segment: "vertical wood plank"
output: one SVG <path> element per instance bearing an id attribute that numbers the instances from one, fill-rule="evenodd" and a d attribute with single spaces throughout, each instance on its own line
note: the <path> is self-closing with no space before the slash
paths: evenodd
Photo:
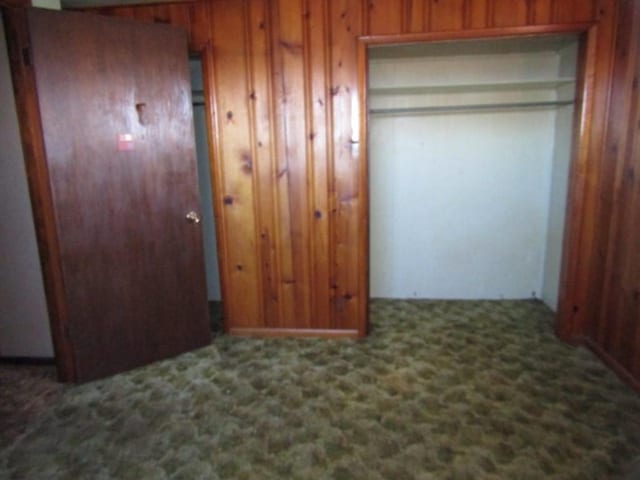
<path id="1" fill-rule="evenodd" d="M 554 0 L 552 23 L 562 23 L 583 22 L 592 20 L 596 18 L 596 4 L 598 0 Z"/>
<path id="2" fill-rule="evenodd" d="M 206 48 L 209 43 L 211 38 L 210 25 L 210 18 L 209 7 L 210 3 L 205 0 L 198 1 L 200 2 L 187 4 L 185 6 L 189 20 L 189 46 L 192 51 L 201 51 Z"/>
<path id="3" fill-rule="evenodd" d="M 212 25 L 212 40 L 214 51 L 214 97 L 218 143 L 217 155 L 213 163 L 216 178 L 222 179 L 220 187 L 214 191 L 215 201 L 223 205 L 221 224 L 224 257 L 220 259 L 222 273 L 225 277 L 224 282 L 232 294 L 225 299 L 228 324 L 238 327 L 258 327 L 263 325 L 260 296 L 258 253 L 256 246 L 256 224 L 253 176 L 254 166 L 249 132 L 252 127 L 249 120 L 248 102 L 249 90 L 246 65 L 247 47 L 243 33 L 245 26 L 243 1 L 225 0 L 211 3 Z"/>
<path id="4" fill-rule="evenodd" d="M 450 30 L 460 30 L 464 28 L 465 12 L 465 0 L 430 0 L 429 23 L 429 31 L 434 32 L 440 32 Z"/>
<path id="5" fill-rule="evenodd" d="M 179 26 L 183 28 L 190 33 L 192 28 L 191 25 L 191 18 L 189 9 L 190 5 L 188 4 L 167 4 L 168 14 L 168 23 L 171 23 L 172 25 Z"/>
<path id="6" fill-rule="evenodd" d="M 628 137 L 628 142 L 624 173 L 624 197 L 620 223 L 621 227 L 618 236 L 614 239 L 616 250 L 620 252 L 619 256 L 620 260 L 614 267 L 620 269 L 621 288 L 618 292 L 618 298 L 616 303 L 615 314 L 619 321 L 620 346 L 618 351 L 618 358 L 623 367 L 636 376 L 639 380 L 640 366 L 637 361 L 640 357 L 640 255 L 638 246 L 640 242 L 640 183 L 637 179 L 637 173 L 640 169 L 640 134 L 640 116 L 638 112 L 639 95 L 636 87 L 631 98 L 635 106 L 634 111 L 630 118 L 629 130 L 632 135 Z M 635 74 L 638 75 L 638 67 Z"/>
<path id="7" fill-rule="evenodd" d="M 611 89 L 612 93 L 609 110 L 613 115 L 612 121 L 608 126 L 604 154 L 608 159 L 612 167 L 602 177 L 603 184 L 610 184 L 612 197 L 605 200 L 603 208 L 607 209 L 610 213 L 609 229 L 611 235 L 608 239 L 609 246 L 620 235 L 621 207 L 627 193 L 623 188 L 624 170 L 626 162 L 624 157 L 626 152 L 624 146 L 628 140 L 627 135 L 629 131 L 625 128 L 632 110 L 632 104 L 627 97 L 629 92 L 629 82 L 633 80 L 633 70 L 629 64 L 629 48 L 616 48 L 612 78 Z M 592 334 L 594 339 L 607 350 L 611 350 L 620 343 L 620 335 L 619 328 L 612 328 L 617 321 L 616 316 L 608 313 L 609 308 L 614 309 L 618 293 L 621 287 L 621 282 L 619 266 L 620 256 L 620 249 L 606 249 L 606 270 L 603 284 L 602 301 L 606 307 L 601 309 L 595 328 Z M 628 43 L 631 28 L 627 25 L 622 24 L 618 30 L 617 44 Z"/>
<path id="8" fill-rule="evenodd" d="M 307 14 L 306 32 L 307 38 L 306 70 L 309 86 L 309 93 L 307 104 L 310 116 L 308 142 L 308 151 L 311 157 L 312 173 L 313 180 L 310 184 L 313 212 L 311 235 L 312 239 L 312 284 L 313 292 L 312 307 L 314 328 L 329 329 L 333 323 L 333 312 L 331 308 L 332 296 L 330 273 L 333 259 L 330 243 L 330 212 L 329 195 L 333 170 L 332 136 L 328 134 L 332 128 L 329 113 L 329 100 L 327 94 L 327 86 L 330 82 L 329 74 L 330 70 L 328 48 L 329 20 L 326 3 L 313 0 L 307 0 L 306 8 Z"/>
<path id="9" fill-rule="evenodd" d="M 491 9 L 492 13 L 491 24 L 494 27 L 522 26 L 527 24 L 528 16 L 528 0 L 492 0 L 493 4 Z"/>
<path id="10" fill-rule="evenodd" d="M 359 220 L 364 213 L 360 209 L 357 172 L 361 169 L 359 154 L 360 128 L 357 77 L 357 48 L 356 37 L 362 30 L 362 14 L 359 0 L 337 0 L 330 3 L 331 34 L 331 96 L 333 120 L 334 164 L 334 183 L 332 221 L 333 243 L 335 250 L 334 267 L 332 285 L 334 289 L 335 328 L 344 329 L 355 329 L 358 325 L 358 303 L 369 299 L 359 298 L 360 287 L 359 280 L 358 249 Z"/>
<path id="11" fill-rule="evenodd" d="M 640 207 L 638 182 L 635 177 L 639 167 L 637 158 L 639 141 L 637 133 L 639 131 L 637 109 L 628 118 L 630 122 L 629 133 L 636 133 L 635 142 L 633 136 L 626 136 L 626 146 L 623 150 L 624 161 L 620 173 L 618 198 L 615 204 L 616 227 L 612 233 L 610 243 L 614 248 L 613 260 L 607 264 L 609 293 L 601 313 L 601 322 L 606 325 L 604 347 L 626 370 L 637 375 L 639 366 L 635 363 L 640 347 L 638 332 L 640 328 L 640 286 L 638 244 L 640 237 L 638 229 L 640 222 Z M 635 91 L 630 100 L 637 105 L 638 95 Z M 603 313 L 608 310 L 608 315 Z"/>
<path id="12" fill-rule="evenodd" d="M 265 327 L 276 327 L 281 319 L 278 257 L 277 252 L 277 229 L 278 219 L 275 204 L 276 169 L 275 164 L 274 123 L 272 113 L 272 83 L 270 59 L 271 48 L 267 31 L 269 26 L 265 0 L 250 0 L 247 7 L 247 25 L 249 49 L 250 78 L 249 95 L 251 121 L 253 125 L 252 152 L 255 175 L 255 197 L 257 201 L 255 207 L 259 234 L 258 243 L 260 270 L 260 281 L 262 292 L 262 305 Z"/>
<path id="13" fill-rule="evenodd" d="M 429 23 L 429 31 L 437 32 L 442 31 L 459 30 L 464 28 L 465 14 L 465 0 L 430 0 Z"/>
<path id="14" fill-rule="evenodd" d="M 429 0 L 406 0 L 405 6 L 404 31 L 412 33 L 423 32 L 425 31 L 426 3 Z"/>
<path id="15" fill-rule="evenodd" d="M 488 24 L 489 9 L 488 0 L 467 0 L 465 8 L 466 17 L 465 18 L 465 28 L 475 29 L 486 28 Z"/>
<path id="16" fill-rule="evenodd" d="M 366 15 L 368 28 L 366 33 L 371 35 L 386 34 L 393 34 L 403 32 L 403 12 L 404 2 L 397 0 L 366 0 L 364 3 L 368 10 Z"/>
<path id="17" fill-rule="evenodd" d="M 624 262 L 626 266 L 627 290 L 631 303 L 631 310 L 622 313 L 629 323 L 630 341 L 633 342 L 631 347 L 629 371 L 640 385 L 640 267 L 640 249 L 632 246 L 640 244 L 640 181 L 638 181 L 638 172 L 640 172 L 640 104 L 636 99 L 636 107 L 634 123 L 634 144 L 629 158 L 633 159 L 631 167 L 627 171 L 628 176 L 633 178 L 634 183 L 633 200 L 630 210 L 632 215 L 628 222 L 628 234 L 618 241 L 626 243 L 630 251 L 629 258 Z M 636 62 L 636 78 L 640 78 L 640 62 Z M 638 7 L 636 3 L 636 23 L 639 19 Z M 640 39 L 637 35 L 636 42 L 640 43 Z"/>
<path id="18" fill-rule="evenodd" d="M 362 338 L 370 332 L 369 311 L 370 287 L 369 281 L 370 273 L 369 215 L 370 211 L 369 180 L 369 153 L 367 115 L 364 111 L 360 119 L 360 137 L 362 141 L 360 151 L 360 159 L 361 163 L 358 182 L 361 200 L 361 213 L 359 219 L 358 257 L 359 267 L 359 297 L 364 300 L 359 302 L 357 315 L 358 321 L 357 335 Z M 359 99 L 361 111 L 366 109 L 368 102 L 368 57 L 367 44 L 358 41 L 358 50 L 357 55 Z"/>
<path id="19" fill-rule="evenodd" d="M 163 12 L 163 5 L 154 5 L 146 6 L 147 5 L 134 9 L 134 18 L 141 21 L 166 23 L 167 19 Z"/>
<path id="20" fill-rule="evenodd" d="M 273 51 L 274 102 L 278 133 L 278 145 L 277 150 L 278 168 L 277 192 L 279 215 L 279 237 L 283 311 L 283 316 L 280 326 L 288 328 L 310 328 L 310 309 L 311 286 L 310 265 L 310 236 L 309 228 L 311 221 L 308 193 L 307 145 L 307 127 L 305 103 L 304 44 L 302 23 L 303 13 L 301 0 L 278 0 L 272 3 Z"/>
<path id="21" fill-rule="evenodd" d="M 551 23 L 552 9 L 552 0 L 530 0 L 529 13 L 529 18 L 528 23 L 534 25 L 542 25 Z"/>
<path id="22" fill-rule="evenodd" d="M 640 7 L 633 8 L 632 2 L 624 1 L 621 5 L 615 62 L 613 73 L 612 95 L 610 111 L 612 118 L 607 136 L 605 154 L 609 163 L 616 168 L 613 180 L 612 197 L 605 276 L 595 340 L 631 373 L 636 373 L 638 366 L 634 363 L 640 349 L 640 278 L 638 274 L 639 257 L 637 253 L 640 240 L 640 218 L 638 214 L 640 183 L 636 177 L 640 166 L 640 94 L 639 82 L 640 72 Z"/>
<path id="23" fill-rule="evenodd" d="M 630 137 L 634 141 L 628 157 L 629 165 L 625 172 L 628 181 L 633 181 L 633 202 L 629 209 L 631 214 L 628 220 L 628 234 L 618 241 L 625 244 L 630 252 L 629 258 L 624 261 L 628 275 L 627 288 L 632 304 L 632 311 L 623 313 L 630 323 L 629 331 L 635 332 L 630 336 L 633 342 L 629 371 L 640 385 L 640 250 L 637 246 L 640 242 L 640 115 L 640 87 L 639 83 L 640 75 L 640 60 L 638 50 L 640 43 L 640 33 L 637 29 L 640 25 L 640 5 L 635 1 L 633 15 L 633 24 L 636 30 L 632 41 L 636 44 L 635 65 L 635 74 L 633 88 L 635 98 L 634 103 L 634 115 L 629 123 Z"/>

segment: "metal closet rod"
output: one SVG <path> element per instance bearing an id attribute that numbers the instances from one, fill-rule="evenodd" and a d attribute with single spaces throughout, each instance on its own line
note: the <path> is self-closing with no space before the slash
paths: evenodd
<path id="1" fill-rule="evenodd" d="M 477 104 L 465 105 L 451 105 L 443 106 L 388 108 L 370 109 L 369 114 L 417 114 L 440 113 L 474 111 L 501 110 L 506 109 L 511 110 L 515 109 L 544 108 L 570 105 L 574 103 L 574 100 L 566 100 L 564 101 L 530 102 L 510 103 Z"/>

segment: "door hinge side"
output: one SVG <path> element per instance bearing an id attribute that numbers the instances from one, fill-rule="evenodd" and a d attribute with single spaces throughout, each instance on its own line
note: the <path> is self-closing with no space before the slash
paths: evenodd
<path id="1" fill-rule="evenodd" d="M 25 66 L 32 66 L 31 46 L 26 46 L 22 48 L 22 52 L 23 62 Z"/>

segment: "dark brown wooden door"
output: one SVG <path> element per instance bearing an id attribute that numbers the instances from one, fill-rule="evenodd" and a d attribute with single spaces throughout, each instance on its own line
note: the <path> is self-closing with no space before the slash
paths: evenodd
<path id="1" fill-rule="evenodd" d="M 44 212 L 36 212 L 36 220 L 51 208 L 53 223 L 48 226 L 49 242 L 40 240 L 44 263 L 49 262 L 47 288 L 59 293 L 58 303 L 51 302 L 53 322 L 63 322 L 62 334 L 53 337 L 57 353 L 69 357 L 63 378 L 78 381 L 94 379 L 203 346 L 210 342 L 201 230 L 199 224 L 185 218 L 190 211 L 199 214 L 196 165 L 186 36 L 183 31 L 166 25 L 147 24 L 80 13 L 28 9 L 22 22 L 29 45 L 22 45 L 22 56 L 35 86 L 44 149 L 43 158 L 27 158 L 27 162 L 44 162 L 40 167 L 47 170 L 51 205 L 43 205 Z"/>

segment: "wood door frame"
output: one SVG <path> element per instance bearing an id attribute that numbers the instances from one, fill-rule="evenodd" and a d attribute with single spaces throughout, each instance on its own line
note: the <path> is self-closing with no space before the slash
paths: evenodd
<path id="1" fill-rule="evenodd" d="M 361 165 L 359 175 L 359 189 L 363 197 L 363 209 L 360 218 L 360 264 L 364 266 L 361 276 L 361 297 L 369 300 L 369 273 L 370 267 L 369 250 L 370 246 L 369 225 L 370 208 L 369 200 L 368 105 L 368 46 L 396 45 L 442 41 L 499 39 L 533 37 L 541 37 L 560 34 L 579 34 L 580 39 L 576 77 L 576 102 L 574 111 L 571 156 L 568 183 L 568 191 L 563 238 L 558 309 L 556 315 L 556 334 L 566 342 L 578 342 L 582 338 L 585 326 L 585 316 L 576 317 L 577 282 L 571 282 L 579 274 L 578 267 L 580 263 L 583 234 L 582 230 L 587 193 L 587 165 L 594 160 L 590 150 L 591 130 L 593 112 L 597 38 L 597 22 L 579 23 L 454 31 L 408 34 L 374 35 L 357 37 L 359 103 L 361 150 Z M 361 316 L 369 324 L 368 302 L 362 302 Z"/>
<path id="2" fill-rule="evenodd" d="M 58 377 L 61 382 L 77 382 L 76 360 L 69 335 L 69 319 L 63 279 L 61 258 L 48 168 L 34 71 L 29 59 L 29 29 L 26 8 L 4 8 L 3 12 L 16 106 L 20 127 L 20 132 L 38 247 L 42 271 Z"/>

